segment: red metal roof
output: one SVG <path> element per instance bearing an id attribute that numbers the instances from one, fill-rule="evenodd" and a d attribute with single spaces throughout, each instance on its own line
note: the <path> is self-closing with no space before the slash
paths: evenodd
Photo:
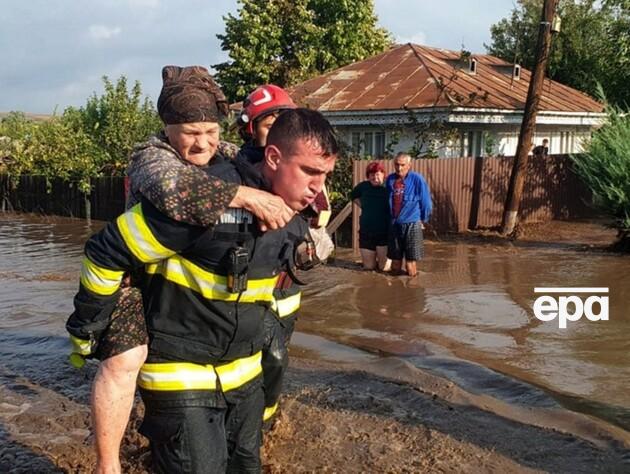
<path id="1" fill-rule="evenodd" d="M 357 111 L 415 109 L 442 107 L 485 108 L 511 110 L 524 110 L 531 72 L 522 68 L 520 80 L 512 80 L 513 65 L 493 56 L 478 54 L 471 55 L 477 62 L 476 74 L 468 73 L 468 62 L 461 61 L 459 52 L 405 43 L 368 59 L 345 66 L 297 85 L 290 89 L 292 97 L 300 104 L 323 111 Z M 540 106 L 540 111 L 572 112 L 576 113 L 601 112 L 604 106 L 585 94 L 554 81 L 545 79 Z"/>

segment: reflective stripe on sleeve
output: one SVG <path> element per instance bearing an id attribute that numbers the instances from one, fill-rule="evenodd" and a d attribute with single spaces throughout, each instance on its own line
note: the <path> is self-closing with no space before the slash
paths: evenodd
<path id="1" fill-rule="evenodd" d="M 78 354 L 85 356 L 91 354 L 92 350 L 92 344 L 90 340 L 81 339 L 73 335 L 70 335 L 70 339 L 72 347 L 72 352 Z"/>
<path id="2" fill-rule="evenodd" d="M 141 204 L 138 204 L 117 218 L 117 225 L 126 244 L 136 258 L 144 263 L 150 263 L 162 260 L 176 253 L 175 252 L 161 245 L 152 233 L 147 224 L 143 215 Z"/>
<path id="3" fill-rule="evenodd" d="M 90 291 L 99 295 L 107 296 L 111 295 L 119 288 L 124 272 L 120 271 L 112 270 L 101 267 L 95 264 L 86 257 L 82 261 L 81 275 L 80 280 L 82 285 Z"/>
<path id="4" fill-rule="evenodd" d="M 239 359 L 229 363 L 217 366 L 188 363 L 145 363 L 141 368 L 138 379 L 139 386 L 147 390 L 160 391 L 204 390 L 217 390 L 217 376 L 224 392 L 238 388 L 262 373 L 261 358 L 261 351 L 251 356 Z"/>
<path id="5" fill-rule="evenodd" d="M 263 421 L 265 422 L 269 420 L 276 412 L 278 408 L 278 403 L 277 403 L 272 406 L 268 407 L 265 407 L 263 414 Z"/>
<path id="6" fill-rule="evenodd" d="M 145 267 L 147 274 L 159 274 L 168 280 L 202 294 L 205 298 L 224 301 L 237 301 L 246 303 L 259 302 L 273 302 L 273 292 L 278 276 L 274 277 L 254 280 L 248 280 L 246 290 L 240 294 L 228 292 L 227 287 L 227 278 L 213 273 L 203 269 L 177 254 L 169 259 L 156 264 L 150 264 Z"/>
<path id="7" fill-rule="evenodd" d="M 298 311 L 300 307 L 301 297 L 301 291 L 296 294 L 282 299 L 274 299 L 272 302 L 271 309 L 275 311 L 279 318 L 283 318 L 289 316 Z"/>

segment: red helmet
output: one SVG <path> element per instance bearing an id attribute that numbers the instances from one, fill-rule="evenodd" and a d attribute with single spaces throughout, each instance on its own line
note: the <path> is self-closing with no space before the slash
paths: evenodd
<path id="1" fill-rule="evenodd" d="M 239 118 L 245 129 L 248 134 L 254 135 L 253 124 L 255 120 L 280 110 L 298 108 L 287 92 L 279 86 L 269 84 L 260 86 L 250 93 L 243 102 L 243 108 Z"/>

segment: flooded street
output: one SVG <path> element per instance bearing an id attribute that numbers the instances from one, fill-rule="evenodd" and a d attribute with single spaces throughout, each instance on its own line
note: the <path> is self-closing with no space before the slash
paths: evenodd
<path id="1" fill-rule="evenodd" d="M 449 380 L 468 393 L 490 397 L 515 406 L 534 408 L 565 408 L 595 416 L 630 431 L 630 258 L 599 252 L 584 252 L 550 244 L 514 246 L 427 241 L 426 257 L 421 266 L 422 274 L 415 280 L 362 271 L 347 259 L 351 254 L 342 252 L 340 259 L 309 274 L 302 313 L 293 341 L 292 354 L 308 359 L 374 363 L 392 356 Z M 72 308 L 72 298 L 77 289 L 83 243 L 102 223 L 89 227 L 81 220 L 23 215 L 0 215 L 0 383 L 14 392 L 21 390 L 21 377 L 68 397 L 70 403 L 85 402 L 86 394 L 73 387 L 71 368 L 47 371 L 67 357 L 68 347 L 64 323 Z M 543 322 L 533 317 L 534 287 L 609 287 L 610 320 L 593 322 L 584 317 L 559 330 L 557 321 Z M 78 428 L 68 437 L 86 435 Z M 8 429 L 0 426 L 0 442 Z"/>
<path id="2" fill-rule="evenodd" d="M 422 266 L 423 273 L 417 282 L 378 274 L 328 267 L 321 270 L 317 284 L 307 288 L 300 330 L 360 348 L 374 354 L 397 355 L 447 377 L 469 391 L 488 394 L 511 403 L 545 406 L 558 402 L 565 406 L 597 415 L 630 429 L 630 273 L 630 258 L 616 255 L 579 252 L 546 246 L 525 248 L 428 242 L 427 257 Z M 568 322 L 567 329 L 559 329 L 558 321 L 542 322 L 533 316 L 534 287 L 609 287 L 610 320 L 592 322 L 585 317 L 575 322 Z"/>

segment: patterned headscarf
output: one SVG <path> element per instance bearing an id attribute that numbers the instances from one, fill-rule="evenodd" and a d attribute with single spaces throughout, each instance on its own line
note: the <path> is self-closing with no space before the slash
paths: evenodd
<path id="1" fill-rule="evenodd" d="M 217 122 L 228 113 L 228 104 L 227 99 L 206 68 L 199 66 L 180 67 L 176 66 L 165 66 L 162 71 L 163 85 L 157 104 L 158 112 L 164 124 L 174 124 L 200 122 Z"/>

